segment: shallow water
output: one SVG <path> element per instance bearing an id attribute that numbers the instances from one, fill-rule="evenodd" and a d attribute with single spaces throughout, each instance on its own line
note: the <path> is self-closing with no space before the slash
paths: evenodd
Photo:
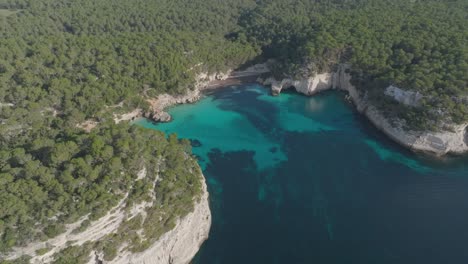
<path id="1" fill-rule="evenodd" d="M 204 244 L 193 262 L 202 264 L 221 263 L 357 263 L 361 264 L 420 263 L 468 263 L 468 157 L 435 159 L 414 154 L 393 143 L 370 125 L 363 117 L 356 113 L 340 92 L 329 92 L 312 97 L 285 92 L 278 97 L 271 97 L 263 87 L 254 84 L 216 90 L 197 103 L 173 107 L 169 112 L 175 119 L 170 123 L 156 125 L 142 119 L 136 124 L 149 128 L 177 134 L 194 142 L 193 151 L 198 157 L 208 183 L 213 220 L 210 238 Z"/>

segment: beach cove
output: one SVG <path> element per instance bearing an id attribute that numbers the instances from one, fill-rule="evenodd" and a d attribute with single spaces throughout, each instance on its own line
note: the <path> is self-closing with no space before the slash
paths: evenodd
<path id="1" fill-rule="evenodd" d="M 143 119 L 138 121 L 138 125 L 171 133 L 192 141 L 193 152 L 197 157 L 207 179 L 213 221 L 210 236 L 195 259 L 195 263 L 342 263 L 346 262 L 359 263 L 461 263 L 468 258 L 462 246 L 468 242 L 468 228 L 465 224 L 468 219 L 468 163 L 466 157 L 447 157 L 435 159 L 410 152 L 394 143 L 376 129 L 338 92 L 326 92 L 310 98 L 293 93 L 283 93 L 278 97 L 270 97 L 268 90 L 257 84 L 233 86 L 211 91 L 196 104 L 185 104 L 170 108 L 168 112 L 175 119 L 171 122 L 155 124 Z"/>

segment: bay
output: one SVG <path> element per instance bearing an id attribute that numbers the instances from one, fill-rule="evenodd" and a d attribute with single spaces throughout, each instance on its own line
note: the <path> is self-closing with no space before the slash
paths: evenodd
<path id="1" fill-rule="evenodd" d="M 191 139 L 193 146 L 193 152 L 197 157 L 206 177 L 210 194 L 210 205 L 213 215 L 213 223 L 209 238 L 203 245 L 194 262 L 202 264 L 233 263 L 355 263 L 363 264 L 410 263 L 468 263 L 468 160 L 467 156 L 436 159 L 413 153 L 392 142 L 359 114 L 340 92 L 327 92 L 309 98 L 295 93 L 285 93 L 273 98 L 264 87 L 253 84 L 227 87 L 210 92 L 198 103 L 175 106 L 168 111 L 175 118 L 171 123 L 155 124 L 146 120 L 139 120 L 135 124 L 148 128 L 176 134 L 181 138 Z"/>

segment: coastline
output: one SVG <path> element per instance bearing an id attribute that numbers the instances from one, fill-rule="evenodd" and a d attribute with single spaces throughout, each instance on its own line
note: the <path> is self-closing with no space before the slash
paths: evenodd
<path id="1" fill-rule="evenodd" d="M 242 75 L 243 71 L 235 72 L 231 71 L 209 75 L 205 73 L 199 75 L 194 89 L 188 91 L 185 95 L 175 96 L 164 94 L 150 100 L 151 106 L 151 114 L 145 113 L 137 109 L 115 121 L 132 120 L 139 117 L 149 118 L 156 122 L 168 122 L 172 119 L 166 111 L 169 107 L 180 104 L 193 103 L 197 101 L 202 97 L 203 93 L 229 86 L 250 83 L 258 83 L 270 87 L 271 93 L 279 96 L 282 90 L 293 88 L 297 92 L 308 96 L 312 96 L 320 92 L 328 90 L 340 90 L 345 92 L 356 108 L 359 113 L 364 115 L 369 121 L 373 125 L 392 140 L 404 147 L 416 152 L 422 152 L 437 156 L 443 156 L 447 154 L 465 154 L 468 150 L 467 142 L 463 142 L 463 134 L 462 141 L 451 142 L 454 136 L 447 131 L 441 132 L 425 132 L 405 131 L 402 126 L 396 127 L 373 105 L 368 102 L 365 94 L 361 94 L 359 90 L 351 84 L 351 77 L 347 70 L 348 65 L 339 65 L 337 71 L 319 74 L 315 76 L 299 80 L 285 79 L 278 81 L 271 77 L 264 80 L 259 78 L 266 71 L 248 71 L 248 75 Z M 200 247 L 203 242 L 207 239 L 211 222 L 211 215 L 209 211 L 206 187 L 204 180 L 204 192 L 202 200 L 207 202 L 203 206 L 210 223 L 207 228 L 192 224 L 193 221 L 184 222 L 186 218 L 191 219 L 198 209 L 180 221 L 174 229 L 168 232 L 159 240 L 143 253 L 130 254 L 119 256 L 117 260 L 110 263 L 153 263 L 155 258 L 164 262 L 175 263 L 189 263 Z M 172 253 L 167 254 L 155 253 L 161 247 L 166 248 L 173 237 L 178 237 L 174 241 L 186 246 L 181 246 L 176 250 L 177 246 L 171 246 Z M 442 148 L 429 139 L 436 138 L 446 141 Z M 187 248 L 185 243 L 189 239 L 198 245 Z M 196 233 L 195 237 L 188 238 L 180 233 L 190 233 L 189 231 Z M 468 129 L 467 124 L 456 136 Z M 454 144 L 464 144 L 457 148 Z M 155 120 L 155 116 L 159 118 Z"/>
<path id="2" fill-rule="evenodd" d="M 395 142 L 413 151 L 426 153 L 435 156 L 443 156 L 449 154 L 454 154 L 458 155 L 468 153 L 468 123 L 459 125 L 451 125 L 451 131 L 448 130 L 436 132 L 432 131 L 413 131 L 405 129 L 403 125 L 404 121 L 397 119 L 392 122 L 380 112 L 377 106 L 373 105 L 369 102 L 365 93 L 363 94 L 355 87 L 351 83 L 351 75 L 347 73 L 348 65 L 344 64 L 339 64 L 337 71 L 318 74 L 312 77 L 297 80 L 285 79 L 278 81 L 271 77 L 264 80 L 260 80 L 260 83 L 267 86 L 271 86 L 271 91 L 273 95 L 279 95 L 282 90 L 293 88 L 298 92 L 308 96 L 312 96 L 317 93 L 328 90 L 339 90 L 347 92 L 349 97 L 357 109 L 357 111 L 365 116 L 369 122 Z"/>
<path id="3" fill-rule="evenodd" d="M 141 252 L 135 253 L 129 251 L 126 244 L 122 244 L 116 257 L 110 261 L 104 260 L 104 253 L 100 250 L 93 249 L 90 252 L 87 264 L 98 264 L 102 263 L 117 264 L 141 264 L 162 263 L 185 264 L 189 263 L 198 251 L 202 244 L 208 237 L 212 222 L 211 212 L 209 206 L 209 194 L 207 188 L 205 177 L 200 173 L 200 177 L 202 192 L 200 196 L 194 202 L 193 211 L 184 216 L 179 218 L 174 228 L 165 233 L 159 238 L 147 249 Z M 100 240 L 107 235 L 118 232 L 120 225 L 129 217 L 147 213 L 145 209 L 148 204 L 144 202 L 133 207 L 130 215 L 125 208 L 127 195 L 104 216 L 91 222 L 88 228 L 78 233 L 72 232 L 80 226 L 86 217 L 82 218 L 76 222 L 67 225 L 67 230 L 56 237 L 43 241 L 39 241 L 33 242 L 22 248 L 15 248 L 14 251 L 7 255 L 5 260 L 13 260 L 23 256 L 31 256 L 30 263 L 35 264 L 52 263 L 55 255 L 70 246 L 80 246 L 90 243 L 99 243 Z M 39 249 L 50 248 L 45 254 L 38 254 Z M 144 178 L 145 169 L 140 172 Z"/>
<path id="4" fill-rule="evenodd" d="M 199 100 L 202 96 L 203 92 L 213 90 L 232 85 L 237 85 L 256 82 L 260 75 L 269 72 L 269 70 L 266 63 L 264 64 L 257 64 L 242 71 L 238 71 L 228 70 L 224 72 L 218 72 L 210 74 L 206 73 L 201 73 L 197 75 L 193 91 L 188 89 L 184 95 L 178 95 L 162 94 L 154 98 L 147 99 L 147 101 L 150 105 L 150 109 L 148 111 L 144 111 L 141 109 L 136 109 L 131 112 L 121 115 L 114 115 L 114 121 L 117 123 L 124 121 L 131 121 L 143 117 L 153 121 L 154 122 L 170 122 L 172 117 L 166 112 L 166 109 L 172 106 L 180 104 L 193 103 Z"/>
<path id="5" fill-rule="evenodd" d="M 105 263 L 114 264 L 142 264 L 161 263 L 184 264 L 189 264 L 199 250 L 201 246 L 208 237 L 211 226 L 212 220 L 211 212 L 209 206 L 209 195 L 205 178 L 202 174 L 202 194 L 200 200 L 196 203 L 192 212 L 179 220 L 173 229 L 165 233 L 154 243 L 147 249 L 140 253 L 132 253 L 127 251 L 117 256 L 116 259 Z M 89 263 L 90 264 L 99 263 L 98 261 Z"/>
<path id="6" fill-rule="evenodd" d="M 169 95 L 163 95 L 154 100 L 152 106 L 152 115 L 143 114 L 139 116 L 148 118 L 155 122 L 168 122 L 172 119 L 165 110 L 169 107 L 179 104 L 196 102 L 200 99 L 203 92 L 228 86 L 249 83 L 257 83 L 270 87 L 272 95 L 279 95 L 282 90 L 293 88 L 297 92 L 308 96 L 312 96 L 317 93 L 328 90 L 340 90 L 346 92 L 359 113 L 363 114 L 369 121 L 374 126 L 391 139 L 402 146 L 416 152 L 422 152 L 434 156 L 443 156 L 449 154 L 461 155 L 468 152 L 468 124 L 451 127 L 455 132 L 446 130 L 438 132 L 428 131 L 412 131 L 404 129 L 401 120 L 395 120 L 398 122 L 390 122 L 378 109 L 367 100 L 366 95 L 362 95 L 351 83 L 351 77 L 347 70 L 349 66 L 341 63 L 336 71 L 318 74 L 312 77 L 297 80 L 285 79 L 278 81 L 271 77 L 264 80 L 258 77 L 270 71 L 265 70 L 267 63 L 253 66 L 244 71 L 231 71 L 209 75 L 203 74 L 204 79 L 198 79 L 194 91 L 189 91 L 186 95 L 173 97 Z M 244 76 L 246 72 L 250 74 Z"/>

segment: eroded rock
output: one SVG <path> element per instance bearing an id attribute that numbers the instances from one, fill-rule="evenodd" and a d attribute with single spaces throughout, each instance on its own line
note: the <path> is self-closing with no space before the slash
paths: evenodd
<path id="1" fill-rule="evenodd" d="M 167 112 L 163 111 L 159 112 L 158 112 L 152 115 L 151 119 L 156 122 L 169 122 L 173 119 L 172 118 Z"/>
<path id="2" fill-rule="evenodd" d="M 274 95 L 279 95 L 283 89 L 293 88 L 298 92 L 307 95 L 312 95 L 318 92 L 330 89 L 338 89 L 348 92 L 350 98 L 359 111 L 363 114 L 378 128 L 391 138 L 400 144 L 413 150 L 429 152 L 438 155 L 443 155 L 449 153 L 453 153 L 458 154 L 468 152 L 467 124 L 458 125 L 452 124 L 446 125 L 450 128 L 445 130 L 436 132 L 432 131 L 413 131 L 405 129 L 403 120 L 394 120 L 391 122 L 380 112 L 376 106 L 370 104 L 365 93 L 358 91 L 351 83 L 351 76 L 348 72 L 349 66 L 345 64 L 339 64 L 336 71 L 318 74 L 312 77 L 297 80 L 293 80 L 288 78 L 278 81 L 273 78 L 267 78 L 262 84 L 271 86 L 271 93 Z M 388 88 L 388 95 L 391 96 L 405 104 L 416 106 L 423 95 L 412 92 L 406 92 L 398 88 Z"/>
<path id="3" fill-rule="evenodd" d="M 119 254 L 116 259 L 105 263 L 114 264 L 144 264 L 163 263 L 184 264 L 189 263 L 198 251 L 202 243 L 207 239 L 211 225 L 211 214 L 208 201 L 208 193 L 205 181 L 203 180 L 202 188 L 203 192 L 200 200 L 196 204 L 193 211 L 183 218 L 179 220 L 175 228 L 165 234 L 148 249 L 140 253 L 133 253 L 126 251 Z"/>
<path id="4" fill-rule="evenodd" d="M 403 104 L 410 106 L 416 107 L 416 106 L 420 105 L 420 100 L 424 97 L 421 93 L 402 89 L 393 85 L 389 85 L 385 90 L 384 94 L 391 97 L 396 101 Z"/>

